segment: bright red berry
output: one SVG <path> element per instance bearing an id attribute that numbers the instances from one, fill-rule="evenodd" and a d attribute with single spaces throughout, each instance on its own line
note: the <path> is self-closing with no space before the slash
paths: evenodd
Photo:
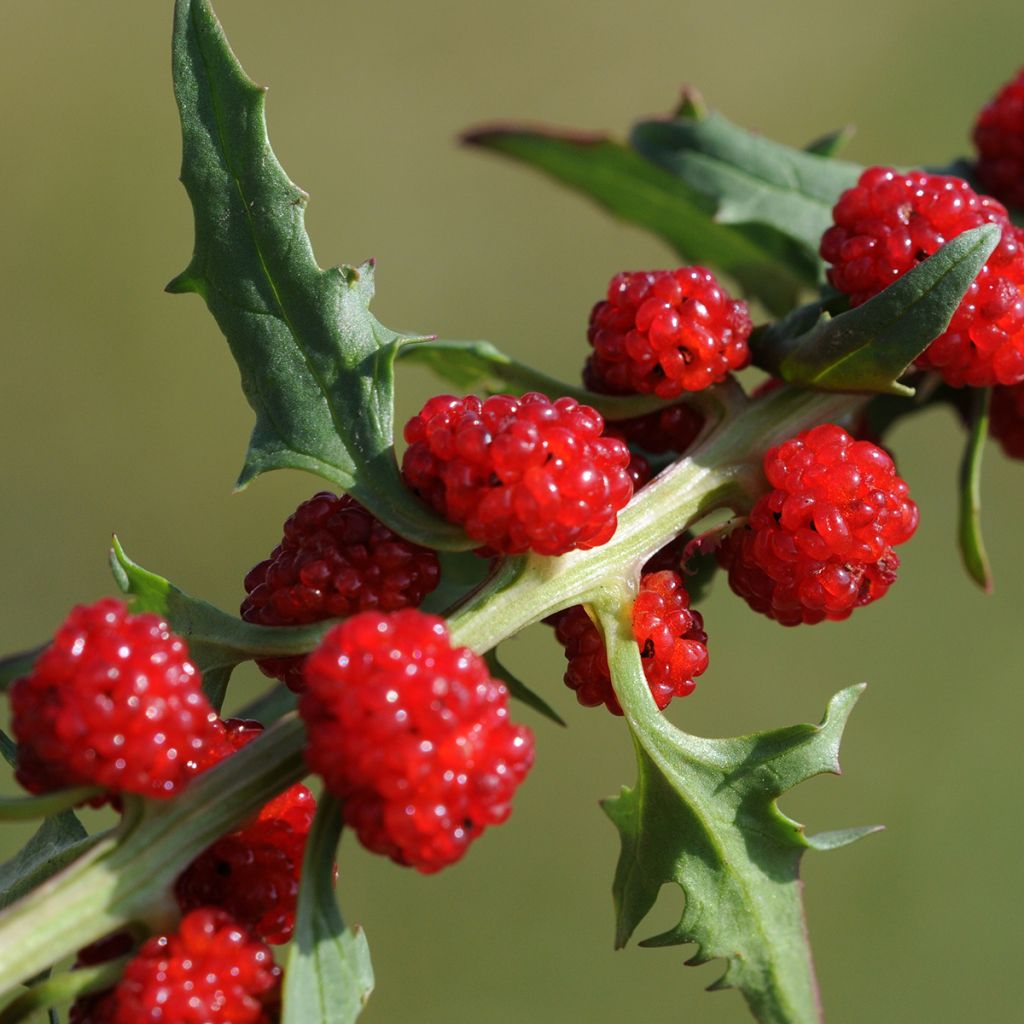
<path id="1" fill-rule="evenodd" d="M 296 783 L 266 804 L 255 819 L 219 839 L 199 856 L 178 878 L 174 893 L 183 912 L 204 907 L 220 907 L 262 941 L 272 944 L 287 942 L 292 934 L 305 845 L 316 809 L 316 800 L 305 786 Z M 201 767 L 205 770 L 232 754 L 263 732 L 260 723 L 240 720 L 229 720 L 223 723 L 223 741 Z"/>
<path id="2" fill-rule="evenodd" d="M 301 504 L 284 524 L 283 538 L 268 558 L 254 567 L 245 578 L 246 598 L 241 607 L 241 617 L 247 621 L 270 626 L 301 625 L 373 609 L 391 611 L 418 605 L 439 583 L 440 571 L 437 553 L 400 537 L 349 496 L 322 491 Z M 257 663 L 264 673 L 285 682 L 294 692 L 302 689 L 302 657 L 264 659 Z"/>
<path id="3" fill-rule="evenodd" d="M 274 962 L 271 951 L 222 910 L 205 908 L 188 913 L 182 920 L 175 935 L 151 937 L 128 964 L 121 980 L 106 996 L 79 1010 L 78 1024 L 262 1024 L 278 1024 L 281 970 Z"/>
<path id="4" fill-rule="evenodd" d="M 428 874 L 459 860 L 485 828 L 504 821 L 510 813 L 513 794 L 533 762 L 533 734 L 509 721 L 507 688 L 489 675 L 485 662 L 469 648 L 452 648 L 445 621 L 412 608 L 387 615 L 375 612 L 357 614 L 331 630 L 307 662 L 307 688 L 299 703 L 308 731 L 307 759 L 312 769 L 322 775 L 329 790 L 344 801 L 344 818 L 367 848 Z"/>
<path id="5" fill-rule="evenodd" d="M 492 551 L 513 554 L 531 550 L 548 556 L 604 544 L 615 531 L 618 513 L 632 497 L 628 449 L 620 440 L 602 435 L 604 420 L 595 410 L 564 397 L 553 402 L 541 394 L 529 393 L 519 398 L 505 395 L 477 398 L 434 397 L 404 428 L 408 444 L 401 470 L 410 487 L 450 521 L 462 524 L 470 538 Z"/>
<path id="6" fill-rule="evenodd" d="M 838 426 L 826 423 L 803 433 L 766 453 L 763 466 L 772 490 L 757 501 L 746 524 L 730 533 L 718 551 L 719 562 L 728 570 L 730 586 L 755 609 L 785 625 L 845 619 L 855 608 L 880 598 L 894 581 L 899 561 L 892 548 L 910 539 L 918 524 L 918 510 L 888 455 L 873 443 L 856 440 Z"/>
<path id="7" fill-rule="evenodd" d="M 834 225 L 824 233 L 820 255 L 832 265 L 828 280 L 856 306 L 871 298 L 964 231 L 991 222 L 1002 228 L 1001 240 L 969 288 L 945 332 L 932 342 L 915 363 L 921 368 L 938 370 L 948 383 L 956 387 L 1015 383 L 1024 379 L 1024 249 L 1021 232 L 1010 224 L 1006 209 L 995 199 L 975 193 L 965 181 L 954 177 L 917 172 L 903 173 L 882 166 L 866 169 L 855 187 L 842 194 L 833 211 Z"/>
<path id="8" fill-rule="evenodd" d="M 710 271 L 700 267 L 683 267 L 673 270 L 619 273 L 610 282 L 606 299 L 593 307 L 587 337 L 593 349 L 583 375 L 589 387 L 603 393 L 653 393 L 665 399 L 704 389 L 724 380 L 729 372 L 747 366 L 750 356 L 747 340 L 753 327 L 746 304 L 729 296 Z"/>
<path id="9" fill-rule="evenodd" d="M 202 692 L 200 674 L 189 659 L 185 643 L 155 614 L 130 615 L 120 601 L 106 598 L 90 606 L 75 607 L 27 676 L 16 681 L 11 688 L 12 727 L 19 746 L 18 781 L 34 794 L 77 785 L 97 785 L 115 794 L 130 793 L 152 798 L 169 798 L 191 778 L 193 763 L 215 739 L 216 715 Z"/>
<path id="10" fill-rule="evenodd" d="M 974 128 L 973 138 L 979 154 L 975 170 L 978 180 L 996 198 L 1010 206 L 1024 208 L 1024 67 L 1014 79 L 1007 83 L 980 112 Z"/>
<path id="11" fill-rule="evenodd" d="M 696 688 L 695 678 L 704 672 L 708 664 L 707 639 L 701 615 L 689 608 L 689 598 L 680 575 L 673 571 L 659 571 L 642 575 L 632 615 L 633 634 L 639 647 L 646 679 L 658 708 L 663 710 L 674 697 L 686 697 Z M 565 676 L 566 685 L 575 691 L 580 704 L 589 707 L 603 704 L 615 715 L 623 714 L 613 688 L 603 638 L 583 607 L 576 605 L 555 618 L 556 636 L 565 649 L 568 664 Z"/>
<path id="12" fill-rule="evenodd" d="M 994 388 L 992 392 L 990 415 L 990 430 L 993 437 L 998 440 L 1004 452 L 1009 458 L 1024 459 L 1024 383 L 1012 386 Z"/>

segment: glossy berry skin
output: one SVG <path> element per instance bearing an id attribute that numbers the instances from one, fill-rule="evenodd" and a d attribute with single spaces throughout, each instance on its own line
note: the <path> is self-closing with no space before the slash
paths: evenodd
<path id="1" fill-rule="evenodd" d="M 834 224 L 823 235 L 820 252 L 830 267 L 828 280 L 857 306 L 878 293 L 965 230 L 992 222 L 1002 229 L 1001 240 L 969 288 L 945 332 L 933 341 L 915 362 L 919 368 L 937 370 L 949 385 L 980 387 L 1024 381 L 1024 251 L 1021 232 L 1010 224 L 1006 209 L 995 199 L 975 193 L 965 181 L 954 177 L 917 172 L 901 173 L 887 167 L 873 167 L 863 172 L 857 185 L 843 194 L 833 210 Z"/>
<path id="2" fill-rule="evenodd" d="M 104 599 L 92 605 L 75 606 L 29 674 L 13 683 L 10 694 L 13 731 L 19 745 L 18 781 L 31 792 L 38 793 L 71 786 L 96 785 L 113 794 L 129 793 L 156 799 L 170 798 L 187 783 L 192 773 L 190 765 L 215 739 L 216 715 L 202 692 L 200 674 L 190 661 L 186 646 L 156 614 L 131 615 L 118 600 Z"/>
<path id="3" fill-rule="evenodd" d="M 533 764 L 533 739 L 530 731 L 509 721 L 507 689 L 489 675 L 485 662 L 469 648 L 452 648 L 445 621 L 411 608 L 387 615 L 370 611 L 352 617 L 331 630 L 307 663 L 307 688 L 299 703 L 308 730 L 307 760 L 333 794 L 344 801 L 344 817 L 367 849 L 430 874 L 458 861 L 483 830 L 508 818 L 513 794 Z"/>
<path id="4" fill-rule="evenodd" d="M 191 912 L 183 918 L 175 934 L 148 939 L 127 966 L 120 982 L 105 996 L 75 1018 L 80 1024 L 278 1024 L 281 969 L 275 965 L 271 951 L 222 910 L 206 908 Z"/>
<path id="5" fill-rule="evenodd" d="M 651 454 L 680 453 L 687 451 L 699 434 L 703 426 L 703 418 L 699 412 L 683 404 L 678 404 L 641 416 L 609 422 L 606 432 L 613 436 L 618 436 L 629 443 L 638 446 Z"/>
<path id="6" fill-rule="evenodd" d="M 681 576 L 675 571 L 663 570 L 642 575 L 632 615 L 633 634 L 640 649 L 644 672 L 657 706 L 663 710 L 673 698 L 688 696 L 696 687 L 695 678 L 704 672 L 708 664 L 707 639 L 701 615 L 689 608 L 689 599 Z M 568 665 L 565 676 L 566 685 L 575 691 L 580 704 L 589 707 L 604 705 L 616 716 L 623 713 L 612 686 L 604 642 L 597 628 L 582 606 L 574 606 L 555 618 L 556 636 L 565 649 Z"/>
<path id="7" fill-rule="evenodd" d="M 471 538 L 489 551 L 515 555 L 530 550 L 546 556 L 604 544 L 615 532 L 618 512 L 629 502 L 633 488 L 627 468 L 631 457 L 623 441 L 603 435 L 604 421 L 596 411 L 567 397 L 552 401 L 536 392 L 517 397 L 498 395 L 487 398 L 441 396 L 433 398 L 404 428 L 408 446 L 401 469 L 408 485 L 448 520 L 462 525 Z"/>
<path id="8" fill-rule="evenodd" d="M 1024 383 L 1009 387 L 998 387 L 993 389 L 992 393 L 990 413 L 990 433 L 999 442 L 1006 456 L 1015 459 L 1024 459 Z"/>
<path id="9" fill-rule="evenodd" d="M 700 391 L 724 380 L 728 373 L 748 365 L 750 356 L 747 340 L 753 326 L 745 303 L 730 296 L 704 267 L 683 267 L 673 270 L 619 273 L 610 282 L 606 298 L 592 309 L 587 337 L 593 349 L 583 375 L 590 387 L 603 393 L 652 393 L 664 398 L 675 398 L 686 392 Z"/>
<path id="10" fill-rule="evenodd" d="M 728 570 L 730 585 L 752 608 L 786 625 L 845 619 L 858 607 L 880 598 L 895 579 L 899 561 L 892 548 L 912 537 L 918 522 L 918 511 L 889 456 L 875 444 L 856 440 L 836 425 L 822 424 L 768 451 L 763 464 L 772 490 L 757 501 L 746 525 L 733 531 L 718 550 L 719 563 Z"/>
<path id="11" fill-rule="evenodd" d="M 292 935 L 305 846 L 317 805 L 310 789 L 296 783 L 268 802 L 253 820 L 219 839 L 190 864 L 175 883 L 175 895 L 183 912 L 205 907 L 220 907 L 259 940 L 273 945 L 289 941 Z M 222 724 L 222 740 L 200 768 L 208 769 L 255 739 L 263 730 L 258 722 L 230 719 Z"/>
<path id="12" fill-rule="evenodd" d="M 1014 79 L 1007 83 L 980 112 L 973 131 L 973 139 L 978 151 L 975 173 L 978 180 L 993 196 L 1009 206 L 1024 208 L 1024 67 Z"/>
<path id="13" fill-rule="evenodd" d="M 401 538 L 349 496 L 322 491 L 301 504 L 285 523 L 282 540 L 266 559 L 254 567 L 245 577 L 246 598 L 241 607 L 241 616 L 245 621 L 272 626 L 302 625 L 372 609 L 391 611 L 419 604 L 439 583 L 440 571 L 437 553 Z M 265 674 L 283 681 L 297 693 L 302 687 L 302 656 L 260 660 L 257 664 Z"/>

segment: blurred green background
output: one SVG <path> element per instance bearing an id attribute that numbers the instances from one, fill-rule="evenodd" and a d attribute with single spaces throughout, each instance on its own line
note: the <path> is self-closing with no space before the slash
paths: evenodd
<path id="1" fill-rule="evenodd" d="M 967 10 L 915 0 L 844 5 L 732 2 L 434 3 L 219 0 L 218 11 L 248 72 L 270 86 L 270 135 L 286 169 L 312 196 L 307 221 L 321 264 L 378 257 L 377 315 L 386 325 L 458 338 L 487 338 L 572 380 L 581 364 L 587 313 L 614 271 L 670 265 L 668 250 L 527 171 L 457 146 L 457 133 L 484 120 L 527 119 L 622 134 L 635 117 L 669 110 L 685 82 L 734 119 L 794 145 L 853 120 L 859 131 L 848 153 L 860 162 L 939 163 L 964 150 L 974 110 L 1024 61 L 1024 8 L 1003 0 L 980 0 Z M 179 137 L 169 75 L 170 2 L 7 2 L 2 7 L 0 202 L 4 356 L 0 376 L 5 580 L 0 651 L 41 642 L 71 605 L 113 591 L 104 560 L 112 529 L 138 561 L 227 609 L 238 606 L 243 574 L 275 544 L 283 518 L 318 482 L 297 474 L 273 474 L 232 496 L 251 422 L 226 345 L 199 300 L 161 292 L 191 253 L 191 212 L 177 179 Z M 998 589 L 986 598 L 967 582 L 954 547 L 954 483 L 962 433 L 945 411 L 903 425 L 891 438 L 924 517 L 892 594 L 849 622 L 788 631 L 753 615 L 719 583 L 703 608 L 711 635 L 712 669 L 672 716 L 691 731 L 722 735 L 818 718 L 833 691 L 864 678 L 871 684 L 845 739 L 843 780 L 814 780 L 784 805 L 814 830 L 881 821 L 888 831 L 847 850 L 805 859 L 806 902 L 830 1024 L 1020 1019 L 1011 972 L 1021 950 L 1020 697 L 1020 530 L 1024 469 L 988 452 L 985 521 Z M 366 926 L 379 980 L 366 1023 L 746 1021 L 738 994 L 702 995 L 720 965 L 684 970 L 685 949 L 612 951 L 610 883 L 618 841 L 596 802 L 634 779 L 630 745 L 619 720 L 577 708 L 560 682 L 562 656 L 542 628 L 506 646 L 506 657 L 570 719 L 565 732 L 520 710 L 537 732 L 539 761 L 508 825 L 487 835 L 462 865 L 430 879 L 371 858 L 346 840 L 338 886 L 348 918 Z M 424 374 L 402 371 L 399 413 L 409 415 L 434 386 Z M 639 937 L 667 928 L 680 912 L 681 896 L 669 889 Z M 235 677 L 239 700 L 258 691 L 263 678 L 249 669 Z M 1 845 L 12 849 L 25 833 L 9 827 Z"/>

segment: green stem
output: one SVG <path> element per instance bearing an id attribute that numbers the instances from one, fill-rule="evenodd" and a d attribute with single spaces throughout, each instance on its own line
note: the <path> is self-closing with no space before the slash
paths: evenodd
<path id="1" fill-rule="evenodd" d="M 177 914 L 170 890 L 182 868 L 220 836 L 253 815 L 271 797 L 301 779 L 307 772 L 303 759 L 304 731 L 301 722 L 293 715 L 266 732 L 263 736 L 196 780 L 183 795 L 164 803 L 138 802 L 135 814 L 130 807 L 121 828 L 96 844 L 87 854 L 0 914 L 0 948 L 5 952 L 0 967 L 0 998 L 59 959 L 133 921 L 160 927 Z"/>
<path id="2" fill-rule="evenodd" d="M 100 787 L 86 786 L 57 791 L 40 796 L 28 797 L 0 797 L 0 821 L 31 820 L 48 817 L 80 805 L 103 793 Z"/>

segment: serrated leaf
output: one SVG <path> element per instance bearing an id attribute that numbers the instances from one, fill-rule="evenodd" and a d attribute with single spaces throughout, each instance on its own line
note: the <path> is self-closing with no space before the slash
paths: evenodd
<path id="1" fill-rule="evenodd" d="M 802 279 L 814 281 L 824 278 L 818 252 L 821 236 L 832 222 L 831 210 L 843 191 L 855 185 L 862 168 L 855 164 L 827 158 L 784 145 L 736 126 L 718 113 L 698 119 L 683 118 L 643 122 L 634 127 L 629 143 L 643 156 L 713 202 L 717 223 L 766 229 L 795 244 L 787 255 L 792 270 L 799 272 Z"/>
<path id="2" fill-rule="evenodd" d="M 793 257 L 793 246 L 780 234 L 720 222 L 715 198 L 659 167 L 630 148 L 602 136 L 555 132 L 523 126 L 477 129 L 464 136 L 465 142 L 512 157 L 583 193 L 612 214 L 661 236 L 685 261 L 709 264 L 732 276 L 748 293 L 757 297 L 774 313 L 784 313 L 792 306 L 800 289 L 818 281 L 817 268 L 803 256 Z"/>
<path id="3" fill-rule="evenodd" d="M 340 803 L 326 792 L 320 799 L 316 816 L 307 842 L 297 907 L 295 929 L 286 964 L 283 997 L 284 1007 L 282 1024 L 349 1024 L 359 1017 L 375 985 L 366 937 L 360 928 L 346 928 L 337 905 L 333 886 L 335 854 L 343 826 Z"/>
<path id="4" fill-rule="evenodd" d="M 566 728 L 566 723 L 548 703 L 514 675 L 499 661 L 496 651 L 492 649 L 484 655 L 491 676 L 503 682 L 513 698 L 523 703 L 558 725 Z"/>
<path id="5" fill-rule="evenodd" d="M 643 415 L 665 407 L 672 402 L 649 395 L 610 396 L 597 393 L 559 380 L 541 372 L 507 355 L 490 342 L 436 340 L 403 348 L 398 356 L 402 362 L 423 365 L 464 391 L 480 391 L 492 394 L 501 393 L 522 394 L 529 391 L 536 391 L 554 398 L 565 396 L 594 407 L 608 420 L 620 419 Z"/>
<path id="6" fill-rule="evenodd" d="M 305 193 L 290 181 L 269 146 L 264 113 L 264 91 L 249 79 L 237 61 L 207 0 L 176 0 L 172 71 L 183 131 L 182 178 L 195 213 L 195 249 L 188 267 L 167 286 L 171 292 L 195 292 L 203 297 L 227 339 L 241 373 L 243 390 L 257 417 L 238 487 L 271 469 L 290 468 L 310 471 L 345 489 L 398 532 L 430 547 L 470 547 L 464 533 L 436 516 L 403 487 L 393 452 L 393 360 L 398 349 L 411 339 L 384 328 L 368 311 L 373 292 L 373 265 L 320 269 L 304 226 Z"/>
<path id="7" fill-rule="evenodd" d="M 130 598 L 133 611 L 158 613 L 187 642 L 191 658 L 203 675 L 208 698 L 219 708 L 232 669 L 241 662 L 255 658 L 291 656 L 308 653 L 316 646 L 325 631 L 332 625 L 331 621 L 296 627 L 268 627 L 245 622 L 181 590 L 166 579 L 141 567 L 130 559 L 115 535 L 110 560 L 116 584 Z"/>
<path id="8" fill-rule="evenodd" d="M 691 965 L 721 958 L 727 962 L 725 973 L 711 988 L 740 988 L 757 1020 L 774 1024 L 817 1024 L 821 1016 L 801 901 L 800 859 L 807 847 L 828 848 L 829 840 L 808 841 L 801 826 L 781 813 L 776 800 L 798 783 L 821 773 L 839 773 L 838 748 L 844 725 L 863 687 L 852 687 L 834 696 L 822 725 L 802 725 L 731 739 L 706 739 L 681 732 L 656 710 L 629 627 L 615 611 L 599 611 L 617 694 L 633 735 L 638 764 L 638 782 L 602 805 L 620 832 L 622 847 L 613 888 L 617 915 L 616 946 L 624 945 L 653 906 L 663 884 L 673 881 L 683 889 L 687 901 L 680 924 L 643 945 L 697 944 Z"/>
<path id="9" fill-rule="evenodd" d="M 984 544 L 981 526 L 981 474 L 984 446 L 988 434 L 990 389 L 973 389 L 972 406 L 970 413 L 970 429 L 960 467 L 960 491 L 958 537 L 960 552 L 969 576 L 986 592 L 991 592 L 993 585 L 991 570 Z"/>
<path id="10" fill-rule="evenodd" d="M 946 329 L 963 296 L 998 243 L 1001 229 L 990 223 L 960 234 L 869 301 L 834 318 L 823 312 L 817 323 L 801 336 L 786 342 L 787 350 L 779 365 L 779 373 L 787 382 L 818 390 L 913 395 L 913 389 L 899 383 L 899 379 L 927 346 Z"/>

